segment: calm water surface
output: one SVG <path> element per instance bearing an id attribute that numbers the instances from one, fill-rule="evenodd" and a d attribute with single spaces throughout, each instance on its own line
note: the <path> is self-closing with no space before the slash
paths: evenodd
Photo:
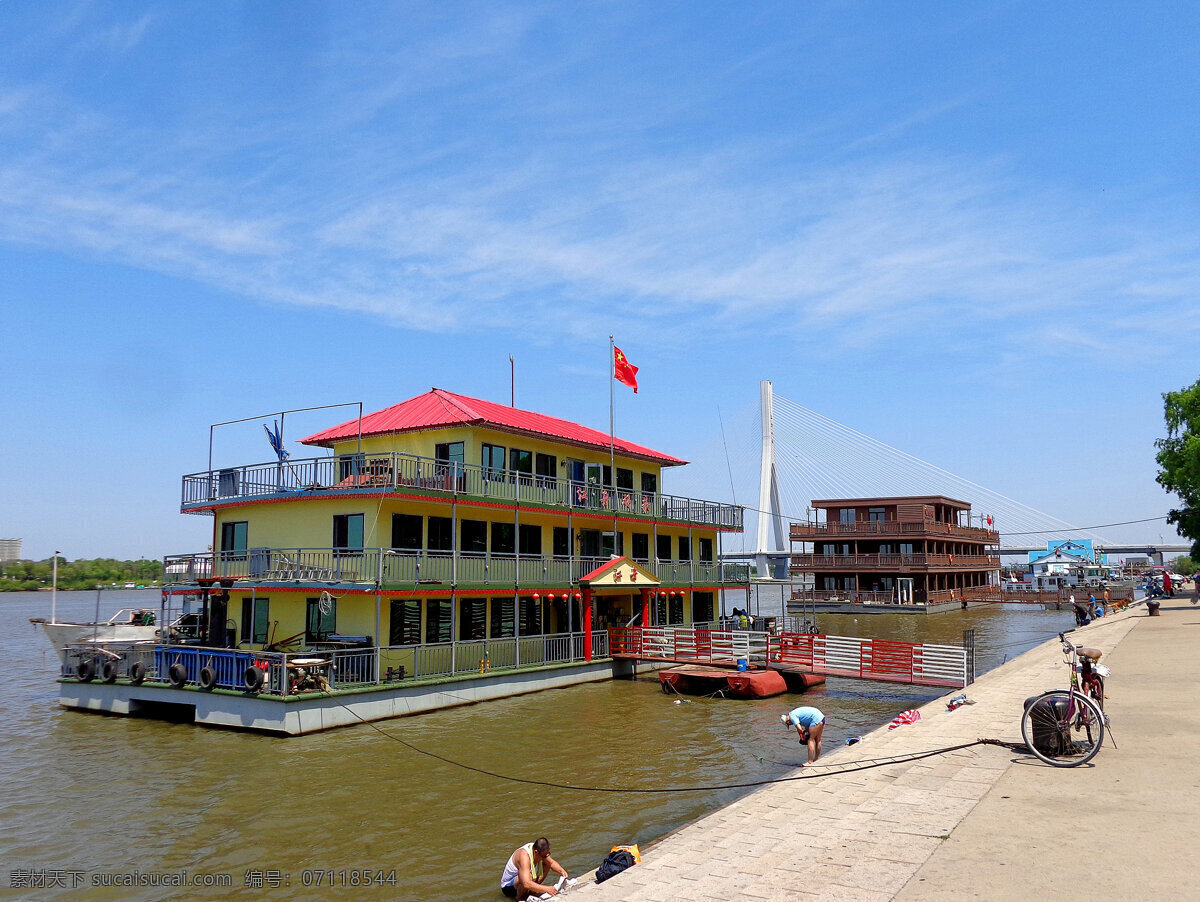
<path id="1" fill-rule="evenodd" d="M 416 753 L 368 725 L 285 739 L 148 720 L 72 713 L 57 706 L 56 657 L 28 617 L 49 615 L 50 593 L 0 594 L 0 629 L 9 650 L 0 697 L 0 781 L 6 799 L 0 813 L 0 895 L 14 895 L 9 879 L 13 869 L 59 869 L 85 872 L 83 890 L 36 891 L 30 897 L 45 898 L 329 898 L 330 891 L 301 886 L 305 868 L 396 870 L 397 887 L 353 891 L 360 898 L 499 900 L 499 873 L 513 848 L 544 833 L 551 838 L 555 856 L 573 875 L 596 866 L 613 843 L 650 841 L 745 793 L 740 789 L 629 795 L 531 787 L 473 773 Z M 707 786 L 780 776 L 804 758 L 799 745 L 779 726 L 779 714 L 800 702 L 801 695 L 758 701 L 692 699 L 675 705 L 651 675 L 635 681 L 616 681 L 541 693 L 375 724 L 381 730 L 429 752 L 502 774 L 589 787 Z M 820 615 L 825 633 L 959 644 L 965 627 L 976 628 L 978 671 L 984 672 L 1074 623 L 1068 611 L 974 610 L 935 615 Z M 937 690 L 831 678 L 827 686 L 802 697 L 827 713 L 827 750 L 943 693 Z M 136 870 L 233 874 L 234 890 L 93 888 L 96 875 Z M 120 607 L 158 607 L 157 591 L 105 591 L 100 599 L 104 618 Z M 92 620 L 97 595 L 77 592 L 57 596 L 60 619 Z M 290 886 L 248 891 L 243 878 L 252 869 L 290 875 Z"/>

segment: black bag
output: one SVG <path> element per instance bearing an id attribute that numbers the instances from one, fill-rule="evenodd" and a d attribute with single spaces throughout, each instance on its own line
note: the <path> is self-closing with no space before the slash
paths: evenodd
<path id="1" fill-rule="evenodd" d="M 595 882 L 601 883 L 634 865 L 636 861 L 630 852 L 623 850 L 619 850 L 610 853 L 604 860 L 597 870 Z"/>

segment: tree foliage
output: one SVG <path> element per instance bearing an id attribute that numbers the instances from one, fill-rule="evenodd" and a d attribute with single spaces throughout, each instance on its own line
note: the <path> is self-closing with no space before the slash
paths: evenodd
<path id="1" fill-rule="evenodd" d="M 1156 441 L 1159 451 L 1156 457 L 1160 470 L 1156 480 L 1166 489 L 1176 494 L 1184 505 L 1169 512 L 1168 522 L 1176 525 L 1180 533 L 1193 541 L 1191 553 L 1192 558 L 1200 557 L 1200 379 L 1192 385 L 1177 392 L 1164 393 L 1167 437 Z"/>
<path id="2" fill-rule="evenodd" d="M 1172 571 L 1183 576 L 1190 576 L 1196 572 L 1196 563 L 1192 557 L 1184 555 L 1175 558 L 1172 564 Z"/>
<path id="3" fill-rule="evenodd" d="M 108 586 L 130 582 L 143 586 L 155 585 L 161 582 L 163 569 L 161 561 L 151 560 L 123 561 L 112 559 L 97 559 L 68 561 L 60 557 L 58 561 L 58 588 L 63 589 L 93 589 L 100 585 Z M 51 587 L 53 580 L 53 558 L 42 561 L 19 560 L 0 563 L 0 591 L 27 591 Z"/>

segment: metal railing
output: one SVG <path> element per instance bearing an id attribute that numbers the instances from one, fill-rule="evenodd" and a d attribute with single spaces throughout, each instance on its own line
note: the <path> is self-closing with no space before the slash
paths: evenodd
<path id="1" fill-rule="evenodd" d="M 65 646 L 60 671 L 62 677 L 79 678 L 79 665 L 85 662 L 90 665 L 90 679 L 110 682 L 116 679 L 128 679 L 133 664 L 141 664 L 147 677 L 153 678 L 155 671 L 154 644 L 150 642 L 127 642 L 78 643 Z M 112 679 L 105 680 L 105 663 L 111 663 L 108 673 Z"/>
<path id="2" fill-rule="evenodd" d="M 412 551 L 379 548 L 349 549 L 315 548 L 252 548 L 244 550 L 171 555 L 164 558 L 164 586 L 194 585 L 200 580 L 213 579 L 292 583 L 359 583 L 414 586 L 425 584 L 521 587 L 568 587 L 610 560 L 606 557 L 570 557 L 462 552 Z M 655 561 L 645 562 L 665 585 L 698 585 L 743 584 L 749 579 L 749 566 L 697 561 Z"/>
<path id="3" fill-rule="evenodd" d="M 975 527 L 960 526 L 929 519 L 919 521 L 857 521 L 849 523 L 833 522 L 807 522 L 790 524 L 789 533 L 792 541 L 815 541 L 828 540 L 841 535 L 857 537 L 867 535 L 918 535 L 925 534 L 948 535 L 998 545 L 1000 535 L 997 531 Z"/>
<path id="4" fill-rule="evenodd" d="M 740 530 L 743 525 L 743 507 L 734 505 L 612 486 L 606 486 L 432 459 L 396 452 L 381 454 L 360 454 L 253 464 L 185 475 L 182 484 L 182 507 L 186 510 L 246 498 L 283 495 L 317 497 L 332 491 L 416 491 L 436 495 L 467 495 L 499 500 L 655 519 Z"/>
<path id="5" fill-rule="evenodd" d="M 798 568 L 812 569 L 921 567 L 998 569 L 1001 561 L 998 556 L 955 554 L 818 554 L 804 553 L 791 555 L 791 566 Z"/>

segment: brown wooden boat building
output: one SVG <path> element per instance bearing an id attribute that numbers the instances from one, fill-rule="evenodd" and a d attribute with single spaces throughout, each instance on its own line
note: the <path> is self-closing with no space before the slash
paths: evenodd
<path id="1" fill-rule="evenodd" d="M 931 604 L 967 600 L 984 600 L 999 592 L 999 536 L 986 517 L 973 526 L 970 503 L 938 495 L 812 500 L 813 520 L 790 524 L 792 576 L 812 575 L 802 596 L 818 602 L 873 604 Z"/>

